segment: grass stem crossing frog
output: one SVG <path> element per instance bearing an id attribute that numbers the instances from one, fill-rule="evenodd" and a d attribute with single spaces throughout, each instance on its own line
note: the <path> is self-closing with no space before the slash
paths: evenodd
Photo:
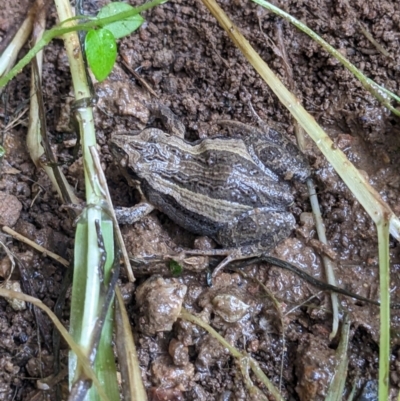
<path id="1" fill-rule="evenodd" d="M 125 209 L 117 213 L 124 216 L 124 223 L 133 223 L 155 208 L 166 214 L 171 220 L 194 234 L 210 236 L 225 249 L 216 252 L 227 256 L 214 271 L 214 275 L 230 261 L 268 253 L 282 240 L 288 237 L 295 225 L 295 219 L 287 209 L 293 201 L 289 179 L 304 181 L 310 174 L 308 164 L 298 149 L 283 135 L 271 129 L 266 132 L 237 122 L 225 121 L 220 124 L 229 128 L 233 136 L 202 139 L 191 143 L 183 138 L 184 129 L 170 110 L 158 105 L 156 115 L 164 117 L 163 122 L 172 135 L 156 128 L 147 128 L 137 134 L 115 134 L 110 141 L 109 148 L 129 183 L 138 189 L 142 197 L 142 202 L 127 213 Z M 204 253 L 203 251 L 189 251 L 190 255 Z"/>

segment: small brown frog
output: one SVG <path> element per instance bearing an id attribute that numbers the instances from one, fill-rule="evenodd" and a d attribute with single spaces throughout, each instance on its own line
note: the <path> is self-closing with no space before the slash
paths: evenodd
<path id="1" fill-rule="evenodd" d="M 121 134 L 114 135 L 109 144 L 110 150 L 130 184 L 138 188 L 144 201 L 132 209 L 117 211 L 124 223 L 132 223 L 155 208 L 161 211 L 177 224 L 196 234 L 210 236 L 224 248 L 216 253 L 227 256 L 214 271 L 213 276 L 230 261 L 268 253 L 283 239 L 288 237 L 295 225 L 295 218 L 286 208 L 294 201 L 288 180 L 293 178 L 303 182 L 310 174 L 310 170 L 303 156 L 297 148 L 281 134 L 271 129 L 265 132 L 238 122 L 225 121 L 220 123 L 232 129 L 233 136 L 202 139 L 192 143 L 183 139 L 184 129 L 169 109 L 158 106 L 155 113 L 164 117 L 164 125 L 174 136 L 155 128 L 148 128 L 135 135 Z M 187 251 L 191 254 L 205 253 L 202 251 Z"/>

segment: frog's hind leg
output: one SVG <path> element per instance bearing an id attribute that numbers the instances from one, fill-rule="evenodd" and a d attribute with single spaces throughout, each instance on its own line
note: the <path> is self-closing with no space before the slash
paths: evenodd
<path id="1" fill-rule="evenodd" d="M 257 208 L 244 213 L 237 218 L 224 225 L 218 232 L 215 239 L 225 249 L 208 251 L 187 251 L 188 254 L 214 255 L 227 256 L 215 269 L 212 275 L 215 278 L 226 265 L 235 260 L 251 258 L 270 253 L 280 241 L 288 237 L 295 226 L 295 219 L 291 213 L 284 211 L 272 211 L 268 208 Z"/>

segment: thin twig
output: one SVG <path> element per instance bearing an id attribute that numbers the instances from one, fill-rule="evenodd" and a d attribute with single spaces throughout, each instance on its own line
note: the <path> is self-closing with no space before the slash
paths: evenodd
<path id="1" fill-rule="evenodd" d="M 306 182 L 309 194 L 309 197 L 312 210 L 317 233 L 319 240 L 324 244 L 328 245 L 325 228 L 314 183 L 312 178 L 308 178 Z M 288 57 L 287 56 L 286 47 L 283 40 L 281 23 L 278 26 L 278 41 L 280 53 L 284 62 L 283 64 L 285 68 L 289 83 L 289 89 L 294 93 L 295 87 L 291 65 Z M 335 338 L 339 325 L 339 306 L 337 294 L 332 292 L 331 295 L 332 310 L 333 314 L 332 327 L 330 338 Z M 326 277 L 329 284 L 336 286 L 336 280 L 334 272 L 334 264 L 326 255 L 321 255 Z M 305 138 L 304 131 L 294 118 L 295 132 L 296 138 L 299 149 L 304 153 L 305 149 Z"/>
<path id="2" fill-rule="evenodd" d="M 43 256 L 47 256 L 52 258 L 61 264 L 66 267 L 69 267 L 69 262 L 65 259 L 58 255 L 37 244 L 33 241 L 29 239 L 18 233 L 9 227 L 7 226 L 3 226 L 2 229 L 4 232 L 10 235 L 16 239 L 30 246 L 35 249 L 39 252 L 43 254 Z"/>
<path id="3" fill-rule="evenodd" d="M 361 21 L 357 21 L 361 31 L 368 40 L 374 45 L 376 49 L 386 57 L 391 58 L 393 58 L 392 57 L 388 51 L 380 44 L 374 39 L 372 35 L 367 29 Z"/>
<path id="4" fill-rule="evenodd" d="M 90 147 L 90 150 L 93 162 L 97 171 L 97 174 L 99 178 L 99 182 L 106 198 L 108 205 L 108 211 L 111 217 L 113 224 L 114 230 L 119 247 L 121 250 L 122 255 L 127 272 L 129 280 L 134 283 L 135 279 L 130 262 L 130 261 L 118 223 L 113 206 L 110 194 L 108 188 L 105 176 L 101 166 L 99 155 L 95 147 Z"/>
<path id="5" fill-rule="evenodd" d="M 137 80 L 146 88 L 148 92 L 152 94 L 154 97 L 159 98 L 159 97 L 152 87 L 148 84 L 146 80 L 142 77 L 132 68 L 130 66 L 125 56 L 123 54 L 122 59 L 122 63 L 124 66 L 135 78 Z"/>

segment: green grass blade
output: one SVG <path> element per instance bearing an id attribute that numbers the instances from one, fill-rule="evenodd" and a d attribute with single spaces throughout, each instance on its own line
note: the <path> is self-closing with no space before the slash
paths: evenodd
<path id="1" fill-rule="evenodd" d="M 93 218 L 100 214 L 98 209 L 90 208 L 85 211 L 91 222 L 84 218 L 78 223 L 75 240 L 74 274 L 72 292 L 70 330 L 75 341 L 81 345 L 85 354 L 89 355 L 92 342 L 94 327 L 99 318 L 99 312 L 101 308 L 101 282 L 99 277 L 100 253 L 98 246 L 98 240 Z M 94 366 L 97 377 L 110 400 L 119 400 L 119 391 L 116 376 L 116 368 L 112 344 L 113 322 L 113 311 L 110 309 L 105 320 Z M 101 230 L 107 257 L 104 269 L 104 281 L 106 285 L 109 278 L 114 258 L 113 227 L 112 222 L 108 220 L 101 222 Z M 75 354 L 71 352 L 69 365 L 70 379 L 71 384 L 79 371 Z M 99 400 L 97 390 L 93 388 L 88 393 L 87 400 Z"/>
<path id="2" fill-rule="evenodd" d="M 346 381 L 348 365 L 349 360 L 347 355 L 348 349 L 350 330 L 350 321 L 348 315 L 345 315 L 341 331 L 341 337 L 339 345 L 336 351 L 336 355 L 337 363 L 333 378 L 330 384 L 325 401 L 341 401 Z"/>
<path id="3" fill-rule="evenodd" d="M 389 257 L 389 222 L 384 221 L 377 225 L 378 237 L 379 259 L 380 300 L 381 304 L 380 309 L 380 331 L 379 354 L 379 401 L 384 401 L 388 400 L 389 390 L 389 373 L 390 351 L 390 280 Z"/>

